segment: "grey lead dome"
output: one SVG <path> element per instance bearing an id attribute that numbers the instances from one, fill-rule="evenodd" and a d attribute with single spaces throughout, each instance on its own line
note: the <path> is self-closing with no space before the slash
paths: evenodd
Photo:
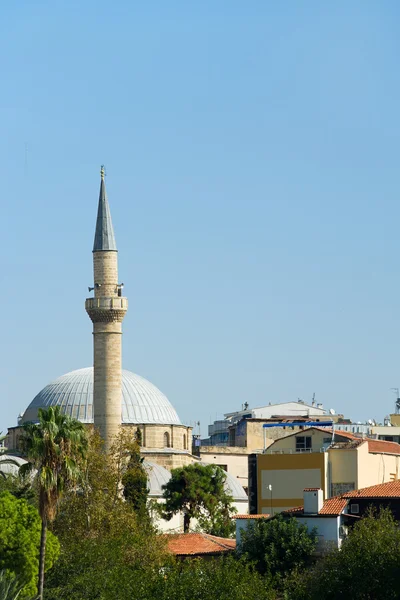
<path id="1" fill-rule="evenodd" d="M 60 406 L 64 413 L 85 423 L 93 423 L 93 368 L 89 367 L 69 372 L 50 383 L 38 393 L 26 410 L 21 419 L 22 423 L 29 421 L 37 421 L 38 408 L 48 408 L 52 406 Z M 127 370 L 122 370 L 121 420 L 123 424 L 165 424 L 182 425 L 179 416 L 167 398 L 159 389 L 146 379 Z"/>

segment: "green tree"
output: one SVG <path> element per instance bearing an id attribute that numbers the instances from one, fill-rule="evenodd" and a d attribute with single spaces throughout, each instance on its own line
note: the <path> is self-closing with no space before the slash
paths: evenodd
<path id="1" fill-rule="evenodd" d="M 39 554 L 41 534 L 41 520 L 37 510 L 28 504 L 26 500 L 15 498 L 9 491 L 0 493 L 0 569 L 7 571 L 8 575 L 18 579 L 12 582 L 10 577 L 3 576 L 0 585 L 0 598 L 7 597 L 5 592 L 7 588 L 10 593 L 20 593 L 20 599 L 33 596 L 37 587 L 37 580 L 39 569 Z M 59 555 L 59 543 L 55 536 L 50 532 L 48 537 L 46 558 L 44 566 L 45 570 L 50 569 Z"/>
<path id="2" fill-rule="evenodd" d="M 26 423 L 21 438 L 22 449 L 29 462 L 20 467 L 20 472 L 23 476 L 30 472 L 35 472 L 38 484 L 39 496 L 39 513 L 42 521 L 41 532 L 38 584 L 38 592 L 40 600 L 43 598 L 43 592 L 45 565 L 47 527 L 55 518 L 59 501 L 64 491 L 70 486 L 74 486 L 79 479 L 80 475 L 79 465 L 87 450 L 87 443 L 86 430 L 80 422 L 61 413 L 60 407 L 51 407 L 47 410 L 39 409 L 38 413 L 39 423 Z"/>
<path id="3" fill-rule="evenodd" d="M 163 510 L 164 517 L 169 520 L 180 511 L 184 513 L 184 532 L 188 532 L 190 528 L 190 522 L 195 517 L 205 532 L 215 535 L 231 534 L 234 526 L 232 519 L 235 510 L 232 506 L 233 498 L 226 491 L 224 486 L 227 474 L 219 467 L 211 464 L 207 465 L 197 463 L 180 468 L 172 469 L 170 481 L 163 486 L 165 503 Z"/>
<path id="4" fill-rule="evenodd" d="M 128 444 L 127 453 L 129 453 L 129 457 L 126 469 L 123 473 L 121 481 L 123 486 L 123 494 L 126 501 L 130 503 L 133 509 L 144 516 L 147 512 L 147 502 L 149 490 L 147 474 L 143 466 L 144 459 L 140 454 L 141 439 L 142 439 L 140 430 L 138 427 L 133 442 L 129 440 Z"/>
<path id="5" fill-rule="evenodd" d="M 302 573 L 300 578 L 296 573 L 287 582 L 287 598 L 291 600 L 331 600 L 351 598 L 353 600 L 394 600 L 400 598 L 400 530 L 389 511 L 384 510 L 377 514 L 373 512 L 356 523 L 348 536 L 343 542 L 341 549 L 332 551 L 323 559 L 319 561 L 309 573 Z"/>
<path id="6" fill-rule="evenodd" d="M 247 561 L 253 564 L 259 573 L 279 583 L 286 574 L 294 569 L 302 569 L 311 563 L 316 544 L 316 530 L 309 532 L 306 526 L 299 523 L 295 517 L 286 517 L 280 514 L 272 519 L 259 519 L 249 524 L 248 528 L 242 531 L 241 542 L 237 550 L 238 555 Z"/>
<path id="7" fill-rule="evenodd" d="M 93 430 L 89 433 L 89 445 L 86 460 L 82 467 L 84 474 L 78 490 L 72 489 L 67 490 L 60 502 L 60 507 L 53 526 L 61 545 L 61 554 L 56 566 L 46 578 L 45 599 L 74 600 L 131 597 L 141 598 L 140 592 L 165 563 L 166 551 L 166 541 L 164 536 L 157 535 L 149 519 L 133 509 L 131 503 L 126 501 L 122 495 L 121 480 L 124 474 L 125 465 L 131 454 L 134 441 L 128 428 L 122 428 L 108 454 L 102 452 L 103 443 L 97 431 Z"/>

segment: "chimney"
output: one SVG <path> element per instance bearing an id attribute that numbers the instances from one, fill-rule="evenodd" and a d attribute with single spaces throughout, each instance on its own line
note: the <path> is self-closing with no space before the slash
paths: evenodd
<path id="1" fill-rule="evenodd" d="M 303 493 L 304 503 L 304 514 L 318 514 L 323 506 L 323 490 L 319 488 L 306 488 Z"/>

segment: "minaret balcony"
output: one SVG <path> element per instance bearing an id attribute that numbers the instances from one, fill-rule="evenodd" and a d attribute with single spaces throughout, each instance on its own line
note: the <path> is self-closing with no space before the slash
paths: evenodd
<path id="1" fill-rule="evenodd" d="M 85 299 L 85 308 L 89 316 L 93 322 L 118 322 L 122 321 L 128 308 L 128 301 L 126 297 L 97 297 Z"/>

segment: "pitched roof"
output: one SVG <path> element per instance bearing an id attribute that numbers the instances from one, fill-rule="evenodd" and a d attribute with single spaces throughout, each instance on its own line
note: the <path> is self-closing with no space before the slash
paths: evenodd
<path id="1" fill-rule="evenodd" d="M 367 439 L 368 443 L 368 449 L 369 453 L 383 453 L 400 455 L 400 444 L 394 442 L 381 440 L 377 440 Z"/>
<path id="2" fill-rule="evenodd" d="M 234 517 L 233 518 L 237 520 L 248 519 L 260 519 L 265 518 L 265 519 L 270 517 L 270 514 L 237 514 L 239 515 L 234 515 Z"/>
<path id="3" fill-rule="evenodd" d="M 361 498 L 400 498 L 400 480 L 396 480 L 360 489 L 347 492 L 341 497 L 345 498 L 354 498 L 352 499 Z"/>
<path id="4" fill-rule="evenodd" d="M 167 545 L 170 552 L 178 556 L 183 556 L 208 555 L 225 553 L 233 551 L 236 547 L 236 540 L 232 539 L 218 537 L 201 533 L 187 533 L 183 534 L 167 534 Z"/>
<path id="5" fill-rule="evenodd" d="M 347 504 L 347 499 L 339 496 L 335 496 L 325 501 L 322 508 L 319 512 L 320 515 L 338 516 L 342 513 Z"/>
<path id="6" fill-rule="evenodd" d="M 348 502 L 349 501 L 341 496 L 335 496 L 324 501 L 322 509 L 319 511 L 318 515 L 329 516 L 339 516 L 343 511 Z M 310 515 L 304 515 L 304 506 L 298 506 L 282 512 L 289 514 L 295 513 L 299 516 L 312 516 Z"/>
<path id="7" fill-rule="evenodd" d="M 104 178 L 104 168 L 102 165 L 101 172 L 101 181 L 96 226 L 93 250 L 93 252 L 100 251 L 117 251 L 116 243 L 115 239 L 110 210 L 107 197 Z"/>

